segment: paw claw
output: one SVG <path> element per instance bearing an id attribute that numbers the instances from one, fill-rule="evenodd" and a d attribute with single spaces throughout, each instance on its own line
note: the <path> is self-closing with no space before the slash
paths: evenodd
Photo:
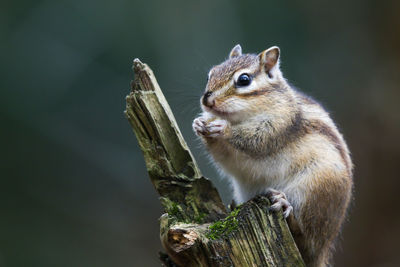
<path id="1" fill-rule="evenodd" d="M 270 206 L 270 209 L 274 211 L 279 211 L 282 207 L 282 206 L 279 202 L 277 203 L 276 203 Z"/>
<path id="2" fill-rule="evenodd" d="M 223 135 L 224 131 L 227 126 L 227 122 L 224 120 L 215 120 L 207 123 L 204 118 L 199 117 L 195 119 L 192 126 L 195 133 L 199 136 L 201 136 L 213 138 Z"/>
<path id="3" fill-rule="evenodd" d="M 199 136 L 201 136 L 205 134 L 206 132 L 206 130 L 204 122 L 201 118 L 196 118 L 193 122 L 192 126 L 195 133 Z"/>
<path id="4" fill-rule="evenodd" d="M 283 212 L 284 218 L 287 218 L 290 214 L 292 212 L 293 208 L 292 206 L 288 206 L 290 207 L 286 207 L 288 208 Z"/>
<path id="5" fill-rule="evenodd" d="M 286 196 L 284 193 L 273 189 L 268 189 L 265 195 L 268 197 L 272 204 L 269 208 L 273 211 L 278 211 L 282 209 L 284 218 L 287 218 L 293 210 L 293 208 L 291 204 L 287 201 Z"/>

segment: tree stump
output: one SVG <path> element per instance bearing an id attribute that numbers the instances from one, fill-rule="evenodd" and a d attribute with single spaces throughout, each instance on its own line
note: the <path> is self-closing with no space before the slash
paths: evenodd
<path id="1" fill-rule="evenodd" d="M 259 196 L 237 207 L 231 211 L 227 211 L 217 191 L 209 179 L 203 177 L 180 131 L 170 108 L 161 90 L 151 69 L 136 58 L 133 65 L 135 77 L 131 85 L 132 90 L 126 98 L 127 105 L 125 113 L 135 133 L 144 156 L 150 179 L 160 196 L 160 200 L 165 212 L 160 219 L 160 238 L 166 253 L 160 256 L 163 266 L 301 266 L 305 266 L 288 226 L 281 212 L 269 212 L 270 203 L 266 197 Z"/>

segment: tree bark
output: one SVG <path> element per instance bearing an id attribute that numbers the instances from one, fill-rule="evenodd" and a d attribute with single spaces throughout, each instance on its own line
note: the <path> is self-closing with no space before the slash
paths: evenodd
<path id="1" fill-rule="evenodd" d="M 262 196 L 256 197 L 228 213 L 217 191 L 210 181 L 202 175 L 177 125 L 176 121 L 151 69 L 135 58 L 133 68 L 135 75 L 131 92 L 126 99 L 127 105 L 125 113 L 135 133 L 144 156 L 150 178 L 160 197 L 161 203 L 166 213 L 160 217 L 160 238 L 167 255 L 163 254 L 160 258 L 164 266 L 304 266 L 303 261 L 281 212 L 269 212 L 269 200 Z"/>

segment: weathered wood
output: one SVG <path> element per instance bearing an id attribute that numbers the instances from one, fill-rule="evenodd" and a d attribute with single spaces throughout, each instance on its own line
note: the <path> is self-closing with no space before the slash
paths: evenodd
<path id="1" fill-rule="evenodd" d="M 127 97 L 127 104 L 126 115 L 133 128 L 143 153 L 151 181 L 158 192 L 163 206 L 168 213 L 180 221 L 211 222 L 226 215 L 226 211 L 218 193 L 209 180 L 201 176 L 200 171 L 186 143 L 183 138 L 170 108 L 150 68 L 135 58 L 134 63 L 135 80 L 132 84 L 132 91 Z"/>
<path id="2" fill-rule="evenodd" d="M 189 149 L 182 136 L 169 106 L 150 68 L 135 58 L 134 65 L 135 78 L 132 84 L 132 91 L 127 97 L 127 104 L 126 115 L 135 133 L 144 156 L 151 181 L 160 196 L 160 200 L 166 212 L 160 219 L 160 235 L 161 241 L 169 257 L 164 254 L 161 258 L 164 266 L 237 266 L 305 266 L 286 223 L 281 213 L 269 213 L 269 201 L 264 197 L 258 197 L 240 206 L 229 214 L 226 210 L 217 191 L 210 181 L 203 177 Z"/>

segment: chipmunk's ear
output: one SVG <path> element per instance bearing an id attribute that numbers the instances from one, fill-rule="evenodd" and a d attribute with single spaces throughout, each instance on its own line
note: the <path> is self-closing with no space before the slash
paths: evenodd
<path id="1" fill-rule="evenodd" d="M 272 47 L 262 52 L 258 55 L 260 62 L 262 68 L 270 75 L 270 72 L 276 65 L 279 69 L 279 63 L 280 51 L 279 47 L 275 46 Z"/>
<path id="2" fill-rule="evenodd" d="M 241 44 L 237 44 L 231 51 L 229 55 L 229 58 L 232 58 L 237 57 L 242 55 L 242 49 L 240 45 Z"/>

